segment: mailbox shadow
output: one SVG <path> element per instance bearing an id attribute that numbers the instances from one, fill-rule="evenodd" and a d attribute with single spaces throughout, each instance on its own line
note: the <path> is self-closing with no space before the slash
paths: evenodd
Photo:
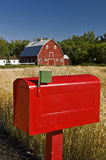
<path id="1" fill-rule="evenodd" d="M 19 159 L 24 160 L 26 159 L 31 160 L 38 160 L 39 157 L 36 154 L 36 157 L 33 153 L 33 150 L 30 149 L 25 145 L 19 141 L 18 140 L 16 137 L 12 137 L 3 127 L 4 126 L 0 125 L 0 145 L 1 149 L 0 160 L 2 159 L 2 155 L 1 157 L 2 153 L 4 156 L 4 150 L 1 148 L 4 148 L 5 145 L 5 158 L 7 159 L 9 158 L 10 160 L 10 158 L 16 160 L 17 160 L 17 157 L 19 157 Z M 30 154 L 27 153 L 29 152 Z M 8 156 L 9 154 L 9 157 Z"/>
<path id="2" fill-rule="evenodd" d="M 38 86 L 38 80 L 27 80 L 33 83 L 37 86 Z M 48 85 L 48 83 L 40 83 L 43 85 Z"/>

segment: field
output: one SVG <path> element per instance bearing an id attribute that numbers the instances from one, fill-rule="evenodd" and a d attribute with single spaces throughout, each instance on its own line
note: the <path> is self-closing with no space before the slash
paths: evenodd
<path id="1" fill-rule="evenodd" d="M 32 155 L 38 159 L 42 159 L 43 160 L 45 155 L 45 134 L 37 135 L 29 137 L 27 134 L 21 131 L 13 126 L 13 82 L 16 78 L 23 77 L 30 77 L 37 76 L 39 70 L 51 70 L 53 75 L 65 75 L 86 74 L 92 74 L 97 76 L 101 81 L 101 92 L 100 113 L 100 122 L 96 124 L 93 124 L 67 129 L 64 130 L 63 149 L 63 160 L 105 160 L 105 146 L 106 138 L 105 140 L 106 134 L 105 136 L 106 128 L 106 123 L 105 119 L 106 113 L 106 67 L 97 67 L 95 66 L 91 67 L 77 66 L 73 67 L 73 66 L 64 67 L 60 66 L 56 67 L 48 67 L 42 66 L 40 67 L 23 68 L 7 69 L 0 69 L 0 125 L 4 128 L 9 132 L 11 136 L 15 137 L 23 146 L 27 146 Z"/>

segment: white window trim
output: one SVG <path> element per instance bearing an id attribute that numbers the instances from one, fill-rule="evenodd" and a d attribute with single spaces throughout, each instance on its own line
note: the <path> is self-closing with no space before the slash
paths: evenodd
<path id="1" fill-rule="evenodd" d="M 45 57 L 44 62 L 48 62 L 48 59 L 46 58 Z"/>
<path id="2" fill-rule="evenodd" d="M 57 49 L 57 47 L 58 46 L 54 45 L 54 49 Z"/>
<path id="3" fill-rule="evenodd" d="M 46 49 L 50 48 L 48 47 L 50 46 L 46 45 Z"/>
<path id="4" fill-rule="evenodd" d="M 52 53 L 53 55 L 52 59 L 53 58 L 54 58 L 54 52 L 49 52 L 49 59 L 50 57 L 50 53 Z"/>
<path id="5" fill-rule="evenodd" d="M 40 57 L 39 62 L 42 62 L 42 58 L 41 59 Z"/>
<path id="6" fill-rule="evenodd" d="M 50 58 L 48 60 L 48 67 L 49 65 L 49 60 L 54 60 L 54 67 L 56 65 L 55 60 L 56 59 Z"/>
<path id="7" fill-rule="evenodd" d="M 56 62 L 58 62 L 58 59 L 56 57 Z"/>
<path id="8" fill-rule="evenodd" d="M 63 61 L 63 59 L 60 59 L 61 64 Z"/>

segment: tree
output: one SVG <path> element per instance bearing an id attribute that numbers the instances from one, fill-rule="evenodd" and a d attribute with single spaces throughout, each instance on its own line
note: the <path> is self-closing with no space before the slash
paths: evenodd
<path id="1" fill-rule="evenodd" d="M 0 39 L 0 57 L 7 57 L 9 54 L 8 43 L 5 39 L 1 38 Z"/>
<path id="2" fill-rule="evenodd" d="M 68 55 L 70 59 L 70 65 L 71 63 L 74 65 L 85 63 L 89 63 L 93 62 L 94 58 L 96 60 L 95 63 L 106 63 L 106 33 L 104 33 L 99 39 L 99 36 L 95 37 L 95 35 L 93 31 L 88 31 L 88 33 L 85 32 L 82 36 L 77 36 L 73 35 L 72 38 L 70 36 L 69 38 L 64 40 L 60 42 L 59 41 L 57 42 L 60 46 L 62 49 L 64 54 Z M 5 40 L 6 39 L 0 38 L 0 57 L 6 57 L 15 55 L 19 58 L 21 53 L 26 45 L 29 43 L 29 40 L 19 40 L 11 41 L 10 43 Z M 41 38 L 37 38 L 36 41 L 40 41 L 41 39 Z M 42 38 L 44 40 L 49 39 L 47 38 Z"/>
<path id="3" fill-rule="evenodd" d="M 106 63 L 106 43 L 101 43 L 103 44 L 96 44 L 95 48 L 95 52 L 96 62 L 99 63 Z"/>
<path id="4" fill-rule="evenodd" d="M 11 41 L 11 44 L 10 42 L 8 48 L 9 46 L 9 52 L 10 56 L 13 56 L 14 55 L 19 58 L 21 53 L 22 53 L 22 52 L 26 45 L 28 45 L 29 41 L 30 40 L 26 40 L 20 41 L 22 40 L 18 40 L 14 41 Z"/>
<path id="5" fill-rule="evenodd" d="M 102 37 L 102 35 L 100 36 L 101 42 L 106 42 L 106 33 L 104 33 Z"/>

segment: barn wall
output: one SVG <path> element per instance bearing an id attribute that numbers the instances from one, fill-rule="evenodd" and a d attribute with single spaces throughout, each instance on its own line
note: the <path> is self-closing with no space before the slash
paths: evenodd
<path id="1" fill-rule="evenodd" d="M 38 56 L 38 65 L 64 65 L 64 60 L 63 55 L 61 51 L 59 46 L 52 40 L 49 41 L 49 42 L 44 45 L 41 51 Z M 46 49 L 46 45 L 48 45 L 48 49 Z M 54 47 L 56 44 L 56 49 L 54 49 Z"/>
<path id="2" fill-rule="evenodd" d="M 64 59 L 64 65 L 69 65 L 69 59 Z"/>

